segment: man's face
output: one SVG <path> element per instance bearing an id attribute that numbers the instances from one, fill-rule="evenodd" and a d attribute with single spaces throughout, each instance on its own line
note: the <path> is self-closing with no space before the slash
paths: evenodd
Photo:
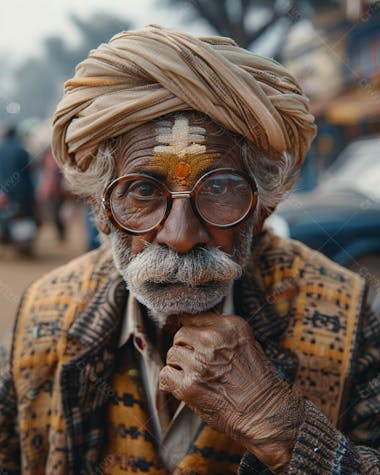
<path id="1" fill-rule="evenodd" d="M 120 272 L 139 301 L 146 305 L 153 315 L 162 322 L 166 316 L 185 312 L 195 314 L 211 309 L 225 297 L 233 280 L 240 276 L 249 254 L 253 224 L 253 215 L 237 225 L 229 228 L 218 228 L 203 221 L 195 214 L 189 198 L 176 198 L 166 219 L 160 228 L 137 235 L 132 235 L 114 229 L 110 235 L 115 262 Z M 207 172 L 221 168 L 231 168 L 242 171 L 239 140 L 230 134 L 222 132 L 218 126 L 194 113 L 185 113 L 170 119 L 153 121 L 135 129 L 124 137 L 122 145 L 117 152 L 117 176 L 142 173 L 157 178 L 172 191 L 190 191 L 199 178 Z"/>

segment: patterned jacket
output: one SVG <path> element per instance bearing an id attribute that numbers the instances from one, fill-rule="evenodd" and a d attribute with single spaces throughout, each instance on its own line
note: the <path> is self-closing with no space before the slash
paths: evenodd
<path id="1" fill-rule="evenodd" d="M 300 428 L 288 474 L 380 474 L 380 373 L 380 322 L 366 303 L 364 283 L 360 277 L 334 264 L 321 255 L 294 241 L 281 239 L 266 231 L 256 242 L 247 271 L 234 287 L 235 312 L 250 321 L 255 336 L 281 376 L 300 388 L 307 398 L 305 418 Z M 127 296 L 124 283 L 114 267 L 110 251 L 103 247 L 71 262 L 40 279 L 27 290 L 20 305 L 10 350 L 4 352 L 6 363 L 1 365 L 0 384 L 0 474 L 55 475 L 99 473 L 99 458 L 104 439 L 104 422 L 107 392 L 101 388 L 111 379 L 118 334 Z M 249 452 L 241 460 L 239 474 L 271 473 Z"/>

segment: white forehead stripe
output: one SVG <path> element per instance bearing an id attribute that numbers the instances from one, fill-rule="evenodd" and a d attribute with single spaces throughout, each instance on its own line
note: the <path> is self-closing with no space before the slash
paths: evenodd
<path id="1" fill-rule="evenodd" d="M 198 126 L 190 126 L 187 118 L 176 118 L 173 125 L 169 121 L 166 126 L 164 122 L 157 130 L 158 135 L 157 140 L 160 143 L 165 145 L 156 145 L 153 150 L 155 154 L 173 154 L 182 157 L 186 155 L 197 155 L 206 152 L 206 146 L 202 145 L 205 141 L 205 129 Z"/>

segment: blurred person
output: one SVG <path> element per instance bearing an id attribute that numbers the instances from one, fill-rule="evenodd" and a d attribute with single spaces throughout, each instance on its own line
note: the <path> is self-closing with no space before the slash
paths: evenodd
<path id="1" fill-rule="evenodd" d="M 63 176 L 52 154 L 51 147 L 49 147 L 45 152 L 42 157 L 37 194 L 40 204 L 45 211 L 50 215 L 56 228 L 59 240 L 64 241 L 66 237 L 66 228 L 62 213 L 62 209 L 65 199 L 65 190 L 63 184 Z"/>
<path id="2" fill-rule="evenodd" d="M 100 240 L 99 231 L 96 225 L 94 216 L 91 207 L 89 206 L 86 211 L 85 215 L 86 235 L 86 242 L 88 251 L 98 248 L 101 243 Z"/>
<path id="3" fill-rule="evenodd" d="M 18 244 L 25 244 L 28 248 L 34 238 L 36 227 L 36 203 L 30 164 L 30 157 L 27 151 L 23 147 L 20 142 L 17 135 L 17 127 L 10 125 L 5 128 L 2 141 L 0 143 L 0 211 L 2 230 L 2 240 L 8 242 L 15 242 Z"/>
<path id="4" fill-rule="evenodd" d="M 380 323 L 366 299 L 366 284 L 362 278 L 303 245 L 263 229 L 263 223 L 294 184 L 315 131 L 307 100 L 294 77 L 275 61 L 241 49 L 229 38 L 198 38 L 154 25 L 140 30 L 121 33 L 89 54 L 66 85 L 54 118 L 53 153 L 76 193 L 88 197 L 105 244 L 36 281 L 25 293 L 18 313 L 8 365 L 3 365 L 0 390 L 0 470 L 14 474 L 123 474 L 245 474 L 268 473 L 311 474 L 352 473 L 373 474 L 379 472 L 379 405 Z"/>

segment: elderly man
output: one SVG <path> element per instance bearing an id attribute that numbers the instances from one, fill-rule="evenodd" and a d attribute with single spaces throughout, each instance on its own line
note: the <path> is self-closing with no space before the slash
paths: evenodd
<path id="1" fill-rule="evenodd" d="M 123 32 L 95 50 L 78 66 L 75 77 L 68 81 L 54 120 L 53 152 L 76 192 L 90 199 L 105 241 L 102 247 L 41 278 L 26 291 L 18 313 L 9 365 L 3 370 L 0 412 L 0 468 L 5 473 L 42 474 L 231 474 L 284 473 L 297 474 L 380 473 L 379 392 L 380 324 L 366 302 L 366 286 L 360 277 L 336 265 L 297 242 L 281 239 L 263 229 L 263 222 L 293 185 L 315 130 L 308 103 L 295 79 L 277 63 L 239 48 L 226 38 L 197 38 L 153 25 L 139 31 Z"/>

